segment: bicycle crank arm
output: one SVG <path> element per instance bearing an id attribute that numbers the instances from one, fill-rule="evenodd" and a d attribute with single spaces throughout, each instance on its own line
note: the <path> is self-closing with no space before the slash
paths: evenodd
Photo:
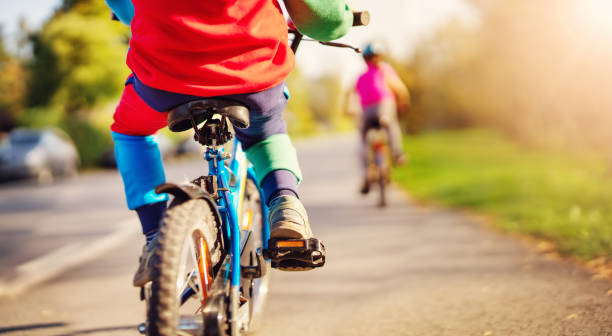
<path id="1" fill-rule="evenodd" d="M 325 263 L 325 247 L 317 238 L 303 239 L 279 239 L 271 238 L 268 243 L 268 249 L 264 249 L 264 257 L 271 260 L 271 266 L 280 270 L 293 271 L 304 271 L 323 266 Z"/>

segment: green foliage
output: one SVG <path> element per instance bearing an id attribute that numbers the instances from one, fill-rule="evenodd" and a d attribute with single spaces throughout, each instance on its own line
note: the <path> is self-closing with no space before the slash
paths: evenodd
<path id="1" fill-rule="evenodd" d="M 310 97 L 309 106 L 316 121 L 324 130 L 341 131 L 353 128 L 353 123 L 350 119 L 346 117 L 344 112 L 342 88 L 339 74 L 327 74 L 310 83 Z"/>
<path id="2" fill-rule="evenodd" d="M 479 126 L 491 126 L 524 142 L 604 151 L 611 157 L 609 126 L 612 122 L 610 86 L 612 86 L 612 69 L 609 65 L 612 54 L 612 27 L 608 18 L 598 18 L 594 10 L 606 11 L 601 2 L 591 1 L 558 0 L 554 6 L 538 1 L 523 2 L 494 0 L 490 1 L 472 1 L 479 11 L 477 24 L 450 22 L 420 44 L 410 60 L 409 68 L 415 75 L 411 88 L 414 94 L 414 109 L 425 117 L 423 125 L 428 128 Z"/>
<path id="3" fill-rule="evenodd" d="M 475 44 L 474 32 L 456 22 L 452 22 L 438 31 L 429 39 L 421 43 L 415 51 L 408 65 L 403 68 L 400 74 L 404 78 L 410 78 L 409 86 L 412 98 L 412 107 L 410 115 L 406 116 L 411 121 L 410 125 L 418 130 L 436 128 L 453 128 L 464 127 L 478 124 L 486 119 L 484 115 L 475 115 L 475 105 L 480 104 L 484 98 L 476 94 L 465 99 L 465 89 L 471 89 L 474 85 L 473 80 L 475 73 L 468 71 L 474 64 L 474 58 L 478 48 Z"/>
<path id="4" fill-rule="evenodd" d="M 415 134 L 421 131 L 425 128 L 426 115 L 424 115 L 422 109 L 416 109 L 413 105 L 413 100 L 422 95 L 421 87 L 418 85 L 417 72 L 415 68 L 411 65 L 403 65 L 401 61 L 397 59 L 390 58 L 388 61 L 396 71 L 402 81 L 409 89 L 408 106 L 398 110 L 398 116 L 401 128 L 403 130 L 410 134 Z"/>
<path id="5" fill-rule="evenodd" d="M 60 124 L 64 117 L 64 111 L 61 107 L 57 106 L 42 106 L 40 107 L 31 107 L 24 110 L 19 115 L 17 122 L 18 125 L 29 127 L 40 128 L 51 125 L 56 126 Z"/>
<path id="6" fill-rule="evenodd" d="M 298 136 L 311 135 L 321 131 L 345 131 L 353 128 L 353 121 L 345 116 L 343 96 L 340 79 L 340 75 L 328 74 L 314 80 L 306 78 L 301 74 L 299 68 L 295 68 L 287 80 L 287 84 L 291 94 L 284 117 L 287 122 L 290 135 Z"/>
<path id="7" fill-rule="evenodd" d="M 4 33 L 2 25 L 0 25 L 0 59 L 3 60 L 7 58 L 9 56 L 7 51 L 6 48 L 4 38 Z"/>
<path id="8" fill-rule="evenodd" d="M 76 146 L 80 157 L 82 167 L 91 167 L 96 165 L 104 152 L 112 148 L 113 144 L 108 124 L 102 125 L 97 124 L 85 116 L 78 115 L 71 118 L 67 118 L 62 122 L 61 127 L 70 135 Z"/>
<path id="9" fill-rule="evenodd" d="M 287 79 L 287 84 L 291 95 L 284 116 L 288 126 L 288 130 L 290 134 L 300 136 L 314 134 L 317 130 L 317 125 L 309 107 L 310 95 L 308 88 L 308 83 L 304 77 L 301 74 L 298 68 L 296 68 Z"/>
<path id="10" fill-rule="evenodd" d="M 110 11 L 105 2 L 106 1 L 94 0 L 63 0 L 61 5 L 59 8 L 58 13 L 63 13 L 70 12 L 75 13 L 82 16 L 93 17 L 97 17 L 109 19 L 110 17 Z"/>
<path id="11" fill-rule="evenodd" d="M 601 158 L 530 149 L 515 144 L 490 131 L 469 130 L 438 132 L 407 138 L 405 143 L 411 158 L 409 166 L 397 168 L 394 172 L 394 179 L 419 199 L 428 200 L 447 206 L 470 209 L 492 216 L 496 225 L 508 231 L 526 233 L 555 242 L 561 252 L 587 259 L 599 257 L 612 257 L 612 227 L 608 224 L 612 214 L 612 176 Z"/>
<path id="12" fill-rule="evenodd" d="M 61 127 L 71 136 L 81 157 L 82 165 L 86 167 L 94 165 L 104 151 L 113 147 L 109 132 L 111 111 L 99 108 L 118 98 L 123 88 L 123 81 L 129 72 L 125 62 L 130 29 L 110 20 L 110 12 L 103 1 L 91 0 L 64 0 L 59 8 L 39 32 L 30 34 L 30 41 L 32 45 L 32 56 L 28 63 L 29 76 L 21 77 L 29 77 L 26 101 L 27 108 L 23 110 L 15 117 L 19 125 L 36 127 L 53 125 Z M 8 78 L 0 78 L 0 88 Z M 2 91 L 0 97 L 0 110 L 2 107 Z M 17 90 L 19 86 L 11 86 L 12 90 Z"/>
<path id="13" fill-rule="evenodd" d="M 3 41 L 0 36 L 0 72 L 3 76 L 0 76 L 0 131 L 7 131 L 15 126 L 18 115 L 22 108 L 24 99 L 26 92 L 26 87 L 25 83 L 27 79 L 27 74 L 18 60 L 7 53 L 4 49 Z"/>
<path id="14" fill-rule="evenodd" d="M 34 39 L 34 59 L 32 65 L 32 70 L 30 98 L 30 105 L 34 106 L 51 104 L 63 106 L 69 115 L 81 109 L 92 107 L 99 103 L 118 96 L 122 89 L 122 78 L 126 76 L 128 72 L 124 62 L 127 49 L 121 37 L 119 25 L 115 25 L 106 18 L 91 17 L 73 13 L 69 13 L 55 16 Z"/>
<path id="15" fill-rule="evenodd" d="M 33 58 L 29 65 L 30 80 L 28 82 L 28 86 L 27 106 L 41 106 L 50 104 L 51 99 L 59 87 L 61 80 L 61 76 L 57 64 L 57 57 L 48 44 L 42 42 L 39 35 L 33 35 L 30 37 L 32 45 Z"/>

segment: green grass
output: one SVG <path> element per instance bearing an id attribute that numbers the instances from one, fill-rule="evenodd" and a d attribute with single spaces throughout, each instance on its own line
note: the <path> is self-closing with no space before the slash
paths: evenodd
<path id="1" fill-rule="evenodd" d="M 554 242 L 561 253 L 572 255 L 587 260 L 599 257 L 612 258 L 612 167 L 606 165 L 604 160 L 592 155 L 565 154 L 522 147 L 490 131 L 481 130 L 435 132 L 405 139 L 405 146 L 410 158 L 409 165 L 394 170 L 394 179 L 418 199 L 454 208 L 469 209 L 492 217 L 495 225 L 507 231 L 527 234 Z"/>

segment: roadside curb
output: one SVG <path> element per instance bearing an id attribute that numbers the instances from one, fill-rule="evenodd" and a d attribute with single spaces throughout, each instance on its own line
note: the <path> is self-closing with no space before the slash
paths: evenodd
<path id="1" fill-rule="evenodd" d="M 100 256 L 105 252 L 116 247 L 139 231 L 139 225 L 135 219 L 130 219 L 119 222 L 116 226 L 118 228 L 113 232 L 101 238 L 91 241 L 80 241 L 65 246 L 16 267 L 16 276 L 5 282 L 0 282 L 0 299 L 17 296 L 33 286 L 41 283 L 59 275 L 69 269 Z"/>

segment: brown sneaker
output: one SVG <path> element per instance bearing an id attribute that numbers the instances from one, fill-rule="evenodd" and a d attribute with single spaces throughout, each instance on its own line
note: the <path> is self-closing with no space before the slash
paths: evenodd
<path id="1" fill-rule="evenodd" d="M 271 203 L 268 218 L 270 225 L 270 238 L 305 239 L 312 238 L 313 236 L 309 223 L 307 213 L 300 200 L 296 196 L 282 195 L 273 199 Z"/>
<path id="2" fill-rule="evenodd" d="M 152 274 L 151 273 L 152 267 L 151 267 L 154 263 L 155 255 L 154 257 L 155 248 L 157 244 L 157 236 L 148 243 L 144 245 L 141 256 L 139 258 L 139 266 L 134 276 L 133 281 L 133 285 L 136 287 L 142 287 L 147 283 L 151 281 Z"/>

